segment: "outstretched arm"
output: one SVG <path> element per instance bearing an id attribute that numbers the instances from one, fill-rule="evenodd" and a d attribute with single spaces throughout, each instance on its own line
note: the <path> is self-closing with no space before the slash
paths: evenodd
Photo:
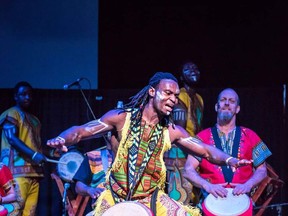
<path id="1" fill-rule="evenodd" d="M 67 147 L 68 146 L 75 144 L 82 140 L 100 137 L 113 129 L 116 128 L 119 123 L 120 125 L 126 115 L 124 114 L 119 114 L 119 110 L 113 110 L 108 112 L 105 115 L 99 119 L 91 121 L 85 124 L 78 126 L 73 126 L 64 131 L 58 135 L 58 136 L 47 141 L 48 146 L 60 149 L 65 152 L 68 150 Z"/>
<path id="2" fill-rule="evenodd" d="M 68 146 L 75 144 L 82 140 L 92 138 L 103 135 L 108 130 L 112 128 L 110 127 L 99 119 L 98 120 L 94 120 L 80 126 L 73 126 L 64 131 L 58 135 L 58 136 L 47 141 L 47 145 L 51 147 L 60 148 L 61 150 L 66 152 L 68 150 L 67 147 Z"/>

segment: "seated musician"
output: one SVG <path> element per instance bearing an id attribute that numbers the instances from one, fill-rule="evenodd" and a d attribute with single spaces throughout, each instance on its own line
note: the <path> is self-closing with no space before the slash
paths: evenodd
<path id="1" fill-rule="evenodd" d="M 2 163 L 0 163 L 0 216 L 9 215 L 16 215 L 20 214 L 20 210 L 19 212 L 20 207 L 19 203 L 17 200 L 18 196 L 17 195 L 16 183 L 10 170 L 7 166 Z"/>
<path id="2" fill-rule="evenodd" d="M 94 203 L 104 189 L 104 185 L 103 184 L 105 180 L 105 175 L 113 160 L 113 155 L 110 148 L 111 146 L 110 142 L 115 142 L 117 141 L 114 136 L 108 135 L 107 141 L 107 148 L 102 148 L 87 152 L 79 168 L 75 174 L 72 180 L 76 183 L 75 186 L 75 192 L 83 196 L 91 196 L 90 202 L 87 206 L 85 210 L 85 214 L 92 211 L 94 207 Z"/>
<path id="3" fill-rule="evenodd" d="M 240 110 L 240 100 L 238 95 L 233 89 L 227 88 L 220 92 L 215 108 L 217 115 L 217 122 L 215 126 L 203 130 L 197 134 L 197 137 L 206 143 L 213 145 L 234 157 L 240 159 L 244 158 L 249 159 L 253 159 L 253 164 L 239 168 L 234 172 L 228 167 L 215 165 L 210 163 L 204 158 L 200 158 L 189 155 L 185 165 L 184 176 L 187 180 L 197 187 L 201 188 L 204 196 L 200 203 L 202 203 L 203 212 L 205 213 L 205 207 L 202 202 L 209 193 L 216 197 L 226 197 L 228 192 L 227 188 L 233 188 L 232 192 L 234 195 L 249 194 L 253 188 L 259 184 L 267 175 L 267 170 L 265 161 L 271 154 L 268 148 L 255 132 L 248 128 L 240 126 L 236 126 L 236 116 Z M 252 215 L 253 210 L 252 201 L 250 198 L 250 207 L 245 213 L 245 215 Z M 230 158 L 228 158 L 226 162 L 228 162 Z"/>

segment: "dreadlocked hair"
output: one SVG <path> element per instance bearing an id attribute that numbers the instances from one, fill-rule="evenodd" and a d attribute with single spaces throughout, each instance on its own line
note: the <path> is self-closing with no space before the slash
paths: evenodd
<path id="1" fill-rule="evenodd" d="M 170 79 L 178 83 L 178 81 L 176 77 L 172 74 L 168 72 L 157 72 L 150 78 L 148 86 L 147 85 L 135 95 L 129 98 L 130 102 L 124 105 L 124 107 L 127 111 L 132 110 L 136 108 L 139 109 L 137 113 L 137 115 L 131 117 L 132 121 L 136 120 L 136 122 L 141 121 L 142 115 L 142 113 L 146 104 L 148 103 L 149 99 L 149 95 L 148 91 L 150 87 L 154 88 L 159 84 L 161 80 L 166 79 Z M 171 113 L 170 115 L 163 119 L 164 120 L 163 124 L 167 125 L 171 121 L 174 125 L 173 120 Z"/>

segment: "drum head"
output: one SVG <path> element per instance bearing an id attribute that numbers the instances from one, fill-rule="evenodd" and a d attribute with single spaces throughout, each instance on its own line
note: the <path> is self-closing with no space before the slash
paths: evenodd
<path id="1" fill-rule="evenodd" d="M 75 174 L 79 168 L 81 164 L 84 159 L 84 157 L 81 153 L 75 152 L 68 152 L 61 156 L 61 157 L 59 161 L 64 163 L 58 163 L 57 166 L 58 175 L 64 180 L 70 182 L 74 181 L 72 180 Z"/>
<path id="2" fill-rule="evenodd" d="M 150 209 L 144 205 L 140 203 L 131 201 L 125 201 L 127 202 L 122 202 L 115 205 L 110 208 L 101 215 L 106 216 L 116 216 L 114 215 L 121 216 L 128 216 L 126 215 L 133 216 L 153 216 L 153 215 Z"/>
<path id="3" fill-rule="evenodd" d="M 228 193 L 227 197 L 223 198 L 220 197 L 216 198 L 211 194 L 208 195 L 204 201 L 204 205 L 207 210 L 211 213 L 215 215 L 228 216 L 234 216 L 239 215 L 243 213 L 248 210 L 250 205 L 250 201 L 249 197 L 245 194 L 239 195 L 235 195 L 235 197 L 232 193 L 233 189 L 231 188 L 227 188 L 228 192 Z"/>

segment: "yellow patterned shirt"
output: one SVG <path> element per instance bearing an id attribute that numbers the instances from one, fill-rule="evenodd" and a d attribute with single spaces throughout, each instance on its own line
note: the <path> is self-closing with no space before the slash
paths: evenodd
<path id="1" fill-rule="evenodd" d="M 2 124 L 8 121 L 10 123 L 14 124 L 17 128 L 18 138 L 25 143 L 28 147 L 37 152 L 41 152 L 41 139 L 40 135 L 41 123 L 37 117 L 29 113 L 22 111 L 18 107 L 14 106 L 3 112 L 0 117 L 0 121 Z M 42 167 L 38 165 L 34 164 L 30 158 L 17 151 L 9 144 L 3 131 L 2 130 L 1 149 L 1 160 L 5 165 L 9 167 L 14 177 L 44 177 L 44 172 Z"/>

